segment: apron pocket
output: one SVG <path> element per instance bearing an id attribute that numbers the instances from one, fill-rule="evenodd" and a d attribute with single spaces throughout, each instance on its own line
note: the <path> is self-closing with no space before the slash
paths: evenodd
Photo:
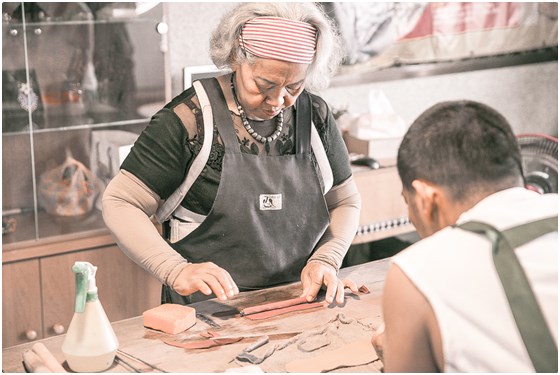
<path id="1" fill-rule="evenodd" d="M 170 236 L 169 240 L 171 243 L 175 243 L 183 239 L 197 228 L 201 223 L 193 223 L 181 221 L 172 217 L 170 220 Z"/>

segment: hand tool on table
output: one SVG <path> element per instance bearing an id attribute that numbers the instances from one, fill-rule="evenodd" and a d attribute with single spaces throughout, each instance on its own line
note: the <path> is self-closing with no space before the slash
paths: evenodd
<path id="1" fill-rule="evenodd" d="M 123 359 L 119 354 L 116 354 L 115 357 L 115 361 L 126 367 L 130 368 L 133 372 L 137 373 L 141 373 L 142 371 L 128 362 Z"/>
<path id="2" fill-rule="evenodd" d="M 269 336 L 264 336 L 246 348 L 239 354 L 234 358 L 242 362 L 248 362 L 257 365 L 261 363 L 275 352 L 278 346 L 276 345 L 270 349 L 262 356 L 258 357 L 249 353 L 268 343 L 269 341 Z"/>
<path id="3" fill-rule="evenodd" d="M 198 319 L 212 327 L 212 328 L 219 329 L 222 327 L 208 316 L 201 313 L 196 313 L 196 318 L 198 318 Z"/>
<path id="4" fill-rule="evenodd" d="M 134 370 L 136 372 L 147 372 L 149 371 L 139 369 L 132 365 L 128 362 L 123 360 L 123 356 L 124 357 L 130 360 L 135 361 L 152 369 L 163 373 L 167 373 L 168 372 L 164 370 L 135 356 L 124 351 L 120 349 L 117 349 L 117 352 L 118 360 Z"/>

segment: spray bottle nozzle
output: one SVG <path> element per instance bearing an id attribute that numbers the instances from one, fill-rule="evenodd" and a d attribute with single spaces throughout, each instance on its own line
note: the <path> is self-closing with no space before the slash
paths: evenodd
<path id="1" fill-rule="evenodd" d="M 71 270 L 76 274 L 76 293 L 75 312 L 83 312 L 85 309 L 85 304 L 88 299 L 97 297 L 97 290 L 95 276 L 97 268 L 88 262 L 75 262 Z"/>

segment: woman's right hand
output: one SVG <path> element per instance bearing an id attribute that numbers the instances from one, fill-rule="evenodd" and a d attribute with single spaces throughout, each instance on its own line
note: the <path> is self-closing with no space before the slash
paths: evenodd
<path id="1" fill-rule="evenodd" d="M 188 263 L 181 271 L 173 283 L 172 287 L 178 294 L 186 296 L 194 293 L 198 291 L 206 295 L 215 294 L 218 299 L 223 301 L 235 296 L 239 293 L 239 289 L 228 272 L 210 261 L 205 263 Z"/>

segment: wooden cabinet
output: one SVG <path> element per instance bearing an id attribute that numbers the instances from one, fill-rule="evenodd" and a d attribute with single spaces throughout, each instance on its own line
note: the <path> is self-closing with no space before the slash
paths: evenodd
<path id="1" fill-rule="evenodd" d="M 372 169 L 361 167 L 355 167 L 353 171 L 355 181 L 361 196 L 362 202 L 362 207 L 360 217 L 360 225 L 355 238 L 352 244 L 357 244 L 375 241 L 405 233 L 415 231 L 408 217 L 408 209 L 401 195 L 402 186 L 398 174 L 396 166 L 390 165 L 377 169 Z"/>
<path id="2" fill-rule="evenodd" d="M 43 338 L 65 333 L 74 313 L 75 291 L 75 275 L 70 268 L 77 261 L 87 261 L 98 267 L 96 278 L 100 300 L 111 322 L 137 316 L 147 309 L 156 306 L 160 303 L 161 284 L 153 277 L 132 261 L 113 244 L 108 244 L 103 246 L 82 250 L 42 255 L 32 259 L 26 259 L 9 262 L 4 261 L 2 268 L 2 287 L 3 299 L 2 334 L 3 348 Z"/>
<path id="3" fill-rule="evenodd" d="M 42 327 L 41 304 L 40 271 L 38 259 L 24 261 L 3 265 L 2 270 L 2 342 L 3 348 L 5 347 L 43 338 Z"/>

